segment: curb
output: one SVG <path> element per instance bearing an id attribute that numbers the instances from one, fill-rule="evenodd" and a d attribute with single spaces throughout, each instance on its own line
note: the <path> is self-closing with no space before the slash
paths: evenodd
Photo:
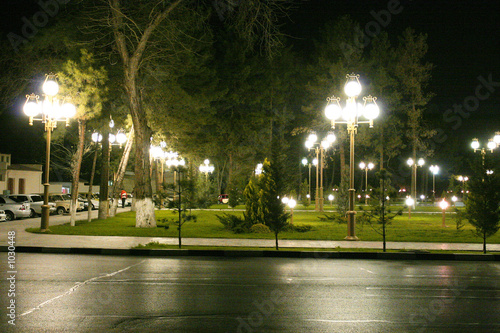
<path id="1" fill-rule="evenodd" d="M 385 260 L 444 260 L 467 261 L 500 261 L 500 254 L 475 254 L 431 253 L 419 251 L 412 251 L 396 253 L 390 252 L 363 252 L 297 251 L 290 251 L 282 250 L 278 251 L 260 250 L 204 250 L 182 249 L 114 249 L 92 248 L 71 248 L 19 246 L 15 248 L 15 253 L 42 253 L 65 254 L 119 255 L 122 256 L 149 256 L 162 257 L 191 256 L 214 257 L 252 257 L 275 258 L 302 258 L 325 259 L 362 259 Z M 7 246 L 0 246 L 0 252 L 7 252 L 9 251 Z"/>

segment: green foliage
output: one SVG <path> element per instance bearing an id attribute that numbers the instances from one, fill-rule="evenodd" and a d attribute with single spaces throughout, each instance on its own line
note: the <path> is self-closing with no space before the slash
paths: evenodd
<path id="1" fill-rule="evenodd" d="M 195 206 L 198 208 L 207 208 L 217 202 L 216 188 L 211 179 L 200 173 L 196 179 L 194 186 L 195 188 Z"/>
<path id="2" fill-rule="evenodd" d="M 270 233 L 271 231 L 267 225 L 261 223 L 257 223 L 257 224 L 252 225 L 250 229 L 250 232 L 255 233 L 265 234 L 266 233 Z"/>
<path id="3" fill-rule="evenodd" d="M 253 224 L 262 224 L 264 221 L 263 210 L 261 204 L 260 199 L 263 193 L 259 186 L 258 182 L 251 178 L 248 183 L 243 193 L 245 200 L 246 212 L 245 210 L 244 216 L 245 220 L 246 220 Z"/>
<path id="4" fill-rule="evenodd" d="M 301 202 L 303 206 L 307 209 L 309 206 L 309 199 L 311 199 L 306 196 L 309 194 L 309 186 L 307 178 L 306 180 L 305 178 L 302 184 L 301 182 L 300 188 Z"/>
<path id="5" fill-rule="evenodd" d="M 488 160 L 480 166 L 478 162 L 473 167 L 473 175 L 469 178 L 468 185 L 470 191 L 466 200 L 466 206 L 464 216 L 476 230 L 476 234 L 483 239 L 483 252 L 486 253 L 486 239 L 499 231 L 500 227 L 500 177 L 498 174 L 498 168 L 491 174 L 487 174 L 487 169 L 493 169 L 489 164 Z"/>
<path id="6" fill-rule="evenodd" d="M 223 215 L 216 215 L 216 216 L 220 223 L 222 223 L 226 229 L 233 231 L 235 233 L 243 233 L 248 232 L 249 228 L 248 222 L 243 218 L 236 216 L 236 215 L 224 213 Z"/>
<path id="7" fill-rule="evenodd" d="M 290 229 L 292 229 L 292 231 L 303 233 L 306 232 L 313 230 L 313 226 L 311 225 L 304 224 L 298 225 L 292 224 L 294 225 L 290 225 Z"/>
<path id="8" fill-rule="evenodd" d="M 228 192 L 228 197 L 229 195 L 228 202 L 229 207 L 235 207 L 239 204 L 240 200 L 240 193 L 236 187 L 235 186 L 231 186 Z"/>

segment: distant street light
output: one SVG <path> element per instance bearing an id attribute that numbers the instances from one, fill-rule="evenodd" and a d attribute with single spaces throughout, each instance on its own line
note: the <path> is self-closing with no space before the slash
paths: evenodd
<path id="1" fill-rule="evenodd" d="M 293 224 L 293 211 L 296 205 L 296 200 L 295 200 L 292 198 L 290 198 L 287 203 L 288 207 L 289 206 L 291 210 L 291 222 L 289 223 Z"/>
<path id="2" fill-rule="evenodd" d="M 442 226 L 443 228 L 446 227 L 445 222 L 445 212 L 446 210 L 449 206 L 448 202 L 443 198 L 439 205 L 442 210 Z"/>
<path id="3" fill-rule="evenodd" d="M 56 80 L 56 75 L 52 74 L 47 74 L 42 87 L 45 97 L 42 103 L 39 100 L 39 96 L 34 94 L 26 95 L 26 101 L 23 108 L 24 112 L 29 118 L 29 124 L 32 125 L 34 120 L 40 121 L 45 124 L 45 130 L 47 134 L 46 141 L 46 159 L 44 179 L 44 190 L 42 210 L 40 232 L 48 231 L 49 225 L 50 207 L 48 203 L 49 191 L 50 146 L 51 144 L 51 133 L 57 126 L 57 122 L 61 121 L 66 123 L 66 126 L 69 126 L 69 120 L 76 115 L 76 107 L 72 104 L 56 98 L 56 95 L 59 90 L 59 86 Z"/>
<path id="4" fill-rule="evenodd" d="M 308 165 L 308 195 L 307 193 L 308 202 L 309 206 L 311 203 L 311 198 L 310 194 L 311 192 L 311 164 L 306 157 L 302 159 L 302 163 L 304 166 Z"/>
<path id="5" fill-rule="evenodd" d="M 471 143 L 471 147 L 474 151 L 475 152 L 479 151 L 481 153 L 482 157 L 482 164 L 484 167 L 485 156 L 487 151 L 493 152 L 499 145 L 500 147 L 500 132 L 496 132 L 495 136 L 493 138 L 489 139 L 487 144 L 486 147 L 481 147 L 481 146 L 478 139 L 474 138 Z"/>
<path id="6" fill-rule="evenodd" d="M 321 142 L 317 142 L 318 138 L 315 132 L 309 135 L 305 145 L 309 150 L 314 149 L 316 153 L 316 166 L 319 159 L 319 167 L 316 168 L 316 183 L 315 206 L 315 211 L 323 211 L 323 203 L 324 199 L 323 194 L 323 179 L 324 157 L 324 153 L 331 145 L 336 140 L 336 136 L 333 132 L 329 132 L 325 138 Z M 320 179 L 318 176 L 319 173 Z M 314 159 L 313 162 L 314 165 Z"/>
<path id="7" fill-rule="evenodd" d="M 331 206 L 333 206 L 333 203 L 334 197 L 331 193 L 328 197 L 328 199 L 330 202 Z"/>
<path id="8" fill-rule="evenodd" d="M 207 158 L 206 160 L 205 158 L 203 165 L 202 163 L 199 167 L 200 172 L 205 173 L 206 180 L 208 180 L 208 174 L 213 172 L 215 168 L 214 167 Z"/>
<path id="9" fill-rule="evenodd" d="M 367 165 L 363 162 L 362 161 L 359 165 L 360 168 L 365 171 L 365 205 L 368 205 L 368 197 L 369 199 L 368 190 L 368 178 L 367 180 L 368 174 L 368 170 L 372 170 L 374 168 L 374 164 L 371 162 L 370 161 Z"/>
<path id="10" fill-rule="evenodd" d="M 414 205 L 414 199 L 410 196 L 408 197 L 407 197 L 405 202 L 408 207 L 409 216 L 409 220 L 411 217 L 411 209 Z"/>
<path id="11" fill-rule="evenodd" d="M 376 97 L 369 96 L 363 97 L 364 105 L 356 102 L 356 99 L 361 92 L 362 87 L 359 81 L 359 75 L 353 74 L 346 75 L 347 80 L 344 86 L 344 90 L 348 98 L 345 107 L 340 107 L 340 98 L 333 96 L 327 98 L 328 104 L 325 109 L 325 116 L 331 120 L 332 129 L 335 129 L 335 124 L 346 124 L 348 133 L 350 137 L 350 143 L 349 196 L 349 209 L 347 213 L 347 235 L 345 239 L 350 240 L 357 240 L 355 233 L 355 213 L 354 206 L 355 197 L 354 178 L 354 142 L 359 124 L 364 123 L 368 123 L 370 128 L 373 127 L 373 120 L 378 117 L 380 110 L 376 103 Z M 363 117 L 367 120 L 360 120 L 360 117 Z M 338 119 L 343 118 L 343 120 Z"/>
<path id="12" fill-rule="evenodd" d="M 462 183 L 462 197 L 465 197 L 466 193 L 465 184 L 469 179 L 467 176 L 463 176 L 461 175 L 456 178 Z"/>
<path id="13" fill-rule="evenodd" d="M 408 167 L 409 165 L 412 169 L 411 188 L 411 195 L 413 198 L 417 198 L 417 166 L 422 167 L 425 163 L 424 159 L 420 158 L 417 162 L 417 163 L 411 158 L 410 157 L 407 161 Z M 414 208 L 415 203 L 415 201 L 413 206 Z"/>
<path id="14" fill-rule="evenodd" d="M 439 172 L 439 166 L 435 165 L 431 165 L 429 168 L 429 169 L 432 173 L 433 177 L 433 191 L 432 189 L 433 197 L 433 201 L 435 201 L 435 177 Z"/>

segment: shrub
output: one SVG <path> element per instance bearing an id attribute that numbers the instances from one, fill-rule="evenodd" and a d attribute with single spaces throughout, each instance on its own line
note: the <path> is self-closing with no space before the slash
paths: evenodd
<path id="1" fill-rule="evenodd" d="M 292 230 L 298 232 L 307 232 L 312 230 L 314 228 L 310 225 L 292 225 Z"/>
<path id="2" fill-rule="evenodd" d="M 255 233 L 270 233 L 271 231 L 268 226 L 265 225 L 261 223 L 257 223 L 257 224 L 252 225 L 250 229 L 250 232 Z"/>
<path id="3" fill-rule="evenodd" d="M 235 233 L 243 233 L 249 230 L 245 220 L 244 219 L 234 215 L 224 213 L 226 214 L 220 215 L 216 215 L 216 216 L 226 229 L 233 231 Z"/>

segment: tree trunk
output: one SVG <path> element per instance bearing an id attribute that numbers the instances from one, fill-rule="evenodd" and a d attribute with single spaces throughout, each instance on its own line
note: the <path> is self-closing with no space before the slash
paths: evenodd
<path id="1" fill-rule="evenodd" d="M 275 232 L 275 240 L 276 250 L 279 250 L 278 243 L 278 232 Z"/>
<path id="2" fill-rule="evenodd" d="M 100 191 L 99 198 L 99 204 L 98 219 L 106 219 L 108 216 L 109 200 L 108 196 L 109 166 L 110 153 L 109 132 L 109 127 L 105 126 L 103 130 L 102 148 L 103 152 L 102 154 L 101 169 Z"/>
<path id="3" fill-rule="evenodd" d="M 88 192 L 87 196 L 88 200 L 88 212 L 87 221 L 90 222 L 91 222 L 91 204 L 92 188 L 94 180 L 95 170 L 98 152 L 98 147 L 96 144 L 95 152 L 94 154 L 92 167 L 90 180 Z"/>
<path id="4" fill-rule="evenodd" d="M 126 143 L 114 182 L 112 198 L 113 198 L 110 210 L 109 216 L 115 216 L 120 198 L 120 193 L 123 186 L 123 182 L 128 162 L 132 148 L 134 139 L 134 129 L 133 125 L 128 135 L 128 139 Z"/>
<path id="5" fill-rule="evenodd" d="M 483 254 L 486 254 L 487 253 L 486 248 L 486 232 L 484 232 L 483 235 Z"/>
<path id="6" fill-rule="evenodd" d="M 154 212 L 154 204 L 152 198 L 151 178 L 149 174 L 150 165 L 149 156 L 150 137 L 152 133 L 147 123 L 147 115 L 142 106 L 142 102 L 137 85 L 140 67 L 144 52 L 148 45 L 152 34 L 155 30 L 183 0 L 177 0 L 169 4 L 162 10 L 152 14 L 150 20 L 141 31 L 141 34 L 137 36 L 136 43 L 132 46 L 127 42 L 131 40 L 125 34 L 126 24 L 129 24 L 130 17 L 122 12 L 122 1 L 118 0 L 109 0 L 109 5 L 111 13 L 110 23 L 112 28 L 117 50 L 123 62 L 124 84 L 128 99 L 131 114 L 136 134 L 135 157 L 135 187 L 134 191 L 136 214 L 136 227 L 156 227 L 156 222 Z M 124 23 L 124 18 L 128 18 L 126 23 Z"/>
<path id="7" fill-rule="evenodd" d="M 70 225 L 75 227 L 76 219 L 76 213 L 77 207 L 79 178 L 81 166 L 83 155 L 85 134 L 86 124 L 84 120 L 78 120 L 78 127 L 79 139 L 78 143 L 77 150 L 73 156 L 72 167 L 72 183 L 71 192 L 70 215 Z"/>

